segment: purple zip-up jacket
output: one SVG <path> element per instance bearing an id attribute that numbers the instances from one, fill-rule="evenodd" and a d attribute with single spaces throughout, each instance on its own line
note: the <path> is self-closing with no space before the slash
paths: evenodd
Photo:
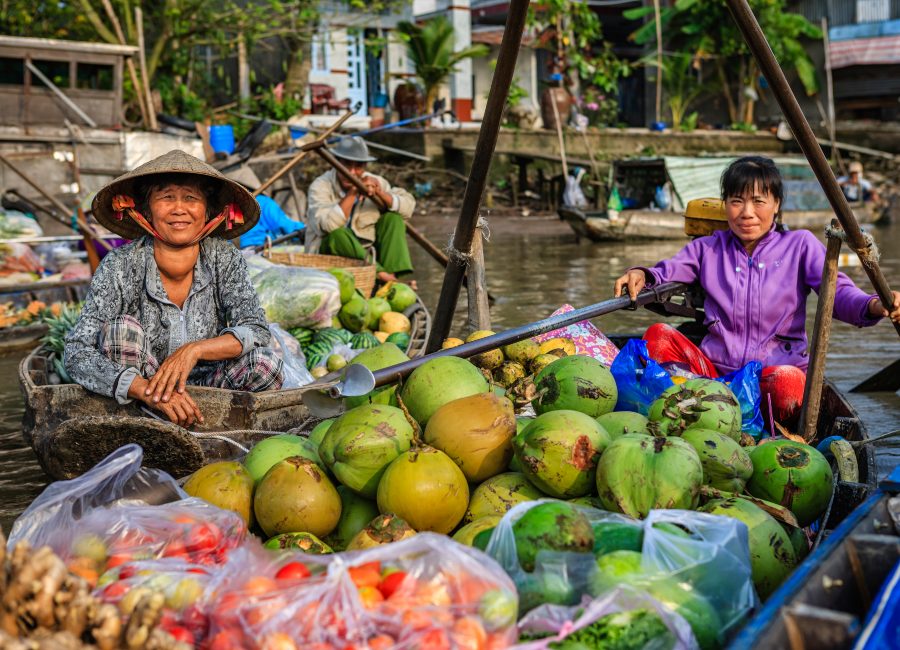
<path id="1" fill-rule="evenodd" d="M 811 290 L 819 292 L 826 248 L 811 232 L 805 230 L 785 231 L 773 229 L 757 245 L 752 256 L 748 255 L 739 239 L 729 229 L 693 240 L 673 257 L 662 261 L 652 268 L 637 267 L 646 272 L 648 286 L 671 281 L 690 283 L 699 282 L 706 294 L 704 306 L 708 333 L 701 343 L 701 349 L 722 374 L 739 369 L 752 360 L 760 361 L 764 366 L 792 365 L 805 370 L 808 364 L 807 340 L 805 326 L 807 297 Z M 868 303 L 878 294 L 865 294 L 843 273 L 838 273 L 834 312 L 835 318 L 859 327 L 875 325 L 881 318 L 868 315 Z"/>

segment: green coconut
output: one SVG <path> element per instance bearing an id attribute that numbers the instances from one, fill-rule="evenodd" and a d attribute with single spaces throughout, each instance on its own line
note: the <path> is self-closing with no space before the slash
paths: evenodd
<path id="1" fill-rule="evenodd" d="M 643 576 L 642 563 L 642 555 L 639 549 L 621 548 L 597 555 L 595 568 L 588 580 L 588 592 L 594 596 L 598 596 L 623 584 L 632 584 Z"/>
<path id="2" fill-rule="evenodd" d="M 629 551 L 641 553 L 643 538 L 643 531 L 641 525 L 619 522 L 598 522 L 593 525 L 595 540 L 593 550 L 594 555 L 598 557 L 616 551 Z"/>
<path id="3" fill-rule="evenodd" d="M 361 497 L 344 485 L 340 485 L 336 488 L 340 496 L 342 505 L 340 518 L 337 525 L 330 535 L 325 540 L 331 547 L 339 551 L 345 550 L 350 541 L 379 514 L 377 506 L 373 501 Z"/>
<path id="4" fill-rule="evenodd" d="M 512 526 L 519 563 L 526 572 L 534 571 L 537 554 L 541 551 L 561 551 L 590 553 L 594 544 L 594 532 L 588 519 L 576 506 L 560 501 L 551 501 L 538 504 L 527 511 Z"/>
<path id="5" fill-rule="evenodd" d="M 417 368 L 409 375 L 400 395 L 404 405 L 410 414 L 423 428 L 435 411 L 448 402 L 467 396 L 490 391 L 489 385 L 479 370 L 466 360 L 451 356 L 431 359 Z"/>
<path id="6" fill-rule="evenodd" d="M 753 447 L 749 452 L 753 465 L 753 473 L 747 484 L 747 491 L 753 496 L 782 505 L 794 513 L 801 527 L 806 527 L 816 520 L 825 510 L 830 500 L 833 486 L 833 474 L 829 463 L 819 451 L 808 445 L 790 440 L 777 440 Z"/>
<path id="7" fill-rule="evenodd" d="M 340 287 L 340 299 L 342 304 L 348 302 L 353 296 L 355 292 L 355 278 L 350 272 L 342 268 L 333 268 L 326 271 L 337 279 Z"/>
<path id="8" fill-rule="evenodd" d="M 797 560 L 791 539 L 778 522 L 769 514 L 748 500 L 739 498 L 712 500 L 698 510 L 707 513 L 728 516 L 739 520 L 746 524 L 748 531 L 752 577 L 755 586 L 761 598 L 765 599 L 777 588 L 796 566 Z"/>
<path id="9" fill-rule="evenodd" d="M 652 597 L 668 609 L 682 616 L 690 626 L 701 650 L 711 650 L 721 647 L 721 632 L 723 624 L 719 615 L 715 608 L 703 595 L 696 591 L 687 582 L 679 582 L 672 578 L 657 578 L 648 581 L 645 586 L 640 584 Z"/>
<path id="10" fill-rule="evenodd" d="M 255 483 L 259 482 L 270 468 L 278 462 L 286 458 L 298 456 L 306 458 L 324 467 L 318 453 L 318 446 L 308 438 L 290 434 L 283 434 L 266 438 L 258 443 L 252 448 L 244 459 L 243 464 Z"/>
<path id="11" fill-rule="evenodd" d="M 629 433 L 634 433 L 649 434 L 648 426 L 649 422 L 648 418 L 640 413 L 624 411 L 615 411 L 596 417 L 597 421 L 610 435 L 614 439 Z"/>
<path id="12" fill-rule="evenodd" d="M 402 313 L 417 301 L 417 297 L 415 292 L 409 285 L 398 282 L 394 282 L 387 294 L 387 299 L 393 311 Z"/>
<path id="13" fill-rule="evenodd" d="M 596 474 L 596 483 L 599 497 L 607 510 L 620 512 L 633 517 L 643 518 L 653 509 L 693 509 L 697 505 L 703 478 L 703 471 L 699 456 L 690 444 L 678 438 L 653 437 L 640 434 L 626 434 L 611 442 L 600 458 Z"/>
<path id="14" fill-rule="evenodd" d="M 697 452 L 703 467 L 704 483 L 716 489 L 736 493 L 742 493 L 747 481 L 753 473 L 753 465 L 747 452 L 731 438 L 716 431 L 691 428 L 682 434 L 681 439 L 689 443 Z"/>
<path id="15" fill-rule="evenodd" d="M 561 357 L 548 353 L 541 353 L 532 359 L 528 367 L 531 373 L 536 375 L 537 374 L 546 367 Z"/>
<path id="16" fill-rule="evenodd" d="M 810 545 L 806 535 L 803 529 L 787 524 L 780 520 L 779 523 L 790 539 L 795 555 L 798 564 L 806 558 L 810 551 Z"/>
<path id="17" fill-rule="evenodd" d="M 519 434 L 532 422 L 535 420 L 535 417 L 527 416 L 516 416 L 516 433 Z"/>
<path id="18" fill-rule="evenodd" d="M 381 317 L 392 309 L 388 301 L 380 297 L 374 296 L 368 299 L 368 312 L 366 324 L 367 328 L 373 331 L 378 330 Z"/>
<path id="19" fill-rule="evenodd" d="M 266 535 L 270 537 L 283 533 L 308 532 L 321 538 L 329 534 L 337 525 L 341 511 L 341 499 L 335 488 L 322 469 L 315 463 L 305 458 L 293 457 L 278 462 L 271 467 L 256 487 L 253 502 L 253 508 L 258 523 Z"/>
<path id="20" fill-rule="evenodd" d="M 361 496 L 370 499 L 375 497 L 379 481 L 387 466 L 395 459 L 410 448 L 413 440 L 414 432 L 401 409 L 386 405 L 374 404 L 359 406 L 343 414 L 331 425 L 319 449 L 322 459 L 339 481 Z"/>
<path id="21" fill-rule="evenodd" d="M 601 501 L 595 496 L 590 495 L 588 496 L 579 497 L 571 499 L 568 499 L 568 502 L 577 505 L 598 510 L 605 510 Z"/>
<path id="22" fill-rule="evenodd" d="M 356 364 L 362 365 L 372 371 L 379 370 L 403 363 L 409 360 L 406 354 L 395 344 L 391 342 L 386 342 L 376 347 L 364 350 L 352 360 L 351 365 Z M 396 395 L 397 388 L 395 384 L 377 388 L 365 395 L 345 398 L 345 404 L 349 410 L 364 404 L 382 404 L 394 406 L 398 406 Z"/>
<path id="23" fill-rule="evenodd" d="M 610 442 L 610 437 L 594 419 L 580 412 L 568 410 L 555 410 L 540 415 L 520 434 L 513 439 L 514 454 L 522 465 L 523 471 L 530 481 L 546 494 L 559 498 L 572 498 L 586 495 L 593 491 L 596 478 L 597 461 Z"/>
<path id="24" fill-rule="evenodd" d="M 347 302 L 343 305 L 338 313 L 338 318 L 342 326 L 352 332 L 359 332 L 365 329 L 368 319 L 369 303 L 357 290 Z"/>
<path id="25" fill-rule="evenodd" d="M 491 530 L 498 524 L 502 517 L 499 515 L 488 515 L 474 520 L 460 527 L 452 536 L 455 541 L 470 546 L 474 546 L 474 539 L 480 533 L 487 530 Z"/>
<path id="26" fill-rule="evenodd" d="M 283 533 L 270 538 L 264 543 L 264 547 L 271 550 L 281 550 L 286 549 L 299 550 L 306 554 L 324 555 L 333 553 L 333 548 L 311 533 L 303 532 L 296 533 Z"/>
<path id="27" fill-rule="evenodd" d="M 328 430 L 335 420 L 334 418 L 323 420 L 316 425 L 309 434 L 308 439 L 311 444 L 315 447 L 318 454 L 318 449 Z"/>
<path id="28" fill-rule="evenodd" d="M 528 481 L 524 474 L 513 472 L 507 472 L 488 479 L 476 487 L 472 492 L 467 510 L 464 517 L 464 522 L 468 523 L 492 515 L 503 515 L 519 503 L 536 500 L 545 497 L 542 493 Z"/>
<path id="29" fill-rule="evenodd" d="M 612 411 L 617 401 L 618 394 L 615 381 L 609 369 L 594 358 L 582 355 L 573 355 L 558 359 L 541 370 L 535 377 L 535 386 L 538 394 L 531 402 L 538 414 L 559 410 L 571 410 L 578 411 L 594 418 Z"/>
<path id="30" fill-rule="evenodd" d="M 740 443 L 742 418 L 740 403 L 729 388 L 722 383 L 708 379 L 694 379 L 668 389 L 649 406 L 648 417 L 656 431 L 664 435 L 678 436 L 690 428 L 696 428 L 717 431 Z"/>

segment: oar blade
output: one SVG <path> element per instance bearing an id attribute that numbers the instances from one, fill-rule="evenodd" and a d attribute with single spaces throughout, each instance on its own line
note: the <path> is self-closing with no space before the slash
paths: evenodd
<path id="1" fill-rule="evenodd" d="M 895 392 L 900 389 L 900 358 L 888 366 L 868 378 L 851 389 L 850 392 Z"/>

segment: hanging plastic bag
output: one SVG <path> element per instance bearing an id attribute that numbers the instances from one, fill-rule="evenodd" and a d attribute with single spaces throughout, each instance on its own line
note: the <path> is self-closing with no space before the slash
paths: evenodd
<path id="1" fill-rule="evenodd" d="M 751 361 L 742 368 L 716 380 L 724 383 L 730 388 L 737 398 L 741 408 L 742 418 L 742 431 L 752 436 L 758 440 L 762 435 L 764 428 L 764 423 L 761 408 L 761 398 L 760 379 L 763 365 L 757 361 Z"/>
<path id="2" fill-rule="evenodd" d="M 327 272 L 308 268 L 286 266 L 273 264 L 271 268 L 262 271 L 252 276 L 251 281 L 256 290 L 268 321 L 277 323 L 284 328 L 304 327 L 323 328 L 331 325 L 333 318 L 341 308 L 340 291 L 337 279 Z"/>
<path id="3" fill-rule="evenodd" d="M 421 533 L 409 539 L 363 551 L 322 556 L 285 553 L 263 558 L 238 550 L 232 561 L 242 563 L 240 571 L 222 573 L 232 577 L 217 587 L 209 609 L 211 613 L 210 646 L 227 641 L 239 644 L 252 641 L 253 647 L 269 647 L 265 644 L 290 639 L 297 648 L 335 647 L 412 649 L 429 648 L 509 647 L 515 640 L 516 595 L 513 585 L 499 566 L 479 551 L 459 544 L 442 535 Z"/>
<path id="4" fill-rule="evenodd" d="M 527 641 L 514 646 L 515 650 L 548 650 L 564 639 L 574 643 L 583 639 L 584 647 L 594 647 L 604 639 L 609 641 L 611 647 L 626 647 L 643 650 L 696 650 L 697 643 L 690 626 L 681 616 L 666 608 L 653 598 L 639 590 L 623 585 L 597 599 L 587 599 L 578 607 L 567 607 L 556 605 L 543 605 L 526 615 L 519 623 L 519 632 L 522 637 L 544 637 L 533 641 Z M 586 632 L 578 632 L 587 628 L 590 636 L 584 640 Z"/>
<path id="5" fill-rule="evenodd" d="M 272 338 L 272 347 L 283 360 L 283 381 L 282 388 L 287 389 L 300 387 L 311 383 L 315 380 L 306 368 L 306 360 L 299 342 L 292 336 L 276 323 L 270 323 L 269 328 Z"/>
<path id="6" fill-rule="evenodd" d="M 668 372 L 648 355 L 646 340 L 638 339 L 630 339 L 615 358 L 610 369 L 615 379 L 618 390 L 618 399 L 615 411 L 632 411 L 647 415 L 651 403 L 674 384 Z"/>
<path id="7" fill-rule="evenodd" d="M 619 352 L 618 348 L 595 326 L 589 321 L 584 321 L 536 336 L 532 339 L 539 343 L 555 338 L 566 338 L 573 341 L 577 354 L 590 356 L 609 367 Z M 555 316 L 573 311 L 575 307 L 565 304 L 550 315 Z"/>

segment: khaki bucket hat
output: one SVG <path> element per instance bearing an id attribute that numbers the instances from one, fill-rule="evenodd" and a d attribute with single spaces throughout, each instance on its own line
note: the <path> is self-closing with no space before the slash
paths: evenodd
<path id="1" fill-rule="evenodd" d="M 243 215 L 243 223 L 234 222 L 229 230 L 225 220 L 209 234 L 233 239 L 250 230 L 259 219 L 259 207 L 254 197 L 238 182 L 228 179 L 216 169 L 195 157 L 180 150 L 172 150 L 115 179 L 99 191 L 92 202 L 92 212 L 97 221 L 106 228 L 128 239 L 136 239 L 148 233 L 132 218 L 117 211 L 113 206 L 113 199 L 121 194 L 139 202 L 140 197 L 135 196 L 135 190 L 140 181 L 155 175 L 174 173 L 193 175 L 216 181 L 217 195 L 210 205 L 211 211 L 222 210 L 229 204 L 235 204 Z M 151 215 L 143 215 L 148 221 Z M 210 214 L 213 219 L 217 214 Z"/>

